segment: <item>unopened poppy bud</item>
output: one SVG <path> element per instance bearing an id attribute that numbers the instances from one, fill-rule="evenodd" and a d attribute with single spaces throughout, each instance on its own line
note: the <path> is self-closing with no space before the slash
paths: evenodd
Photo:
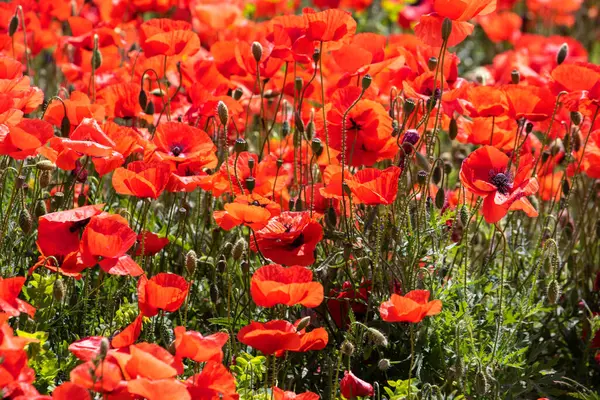
<path id="1" fill-rule="evenodd" d="M 571 141 L 571 135 L 566 133 L 563 139 L 563 146 L 565 150 L 565 151 L 570 152 L 571 148 L 570 149 Z"/>
<path id="2" fill-rule="evenodd" d="M 233 244 L 230 242 L 226 242 L 223 247 L 222 252 L 222 253 L 225 257 L 229 257 L 229 256 L 231 253 L 233 248 Z"/>
<path id="3" fill-rule="evenodd" d="M 28 234 L 31 230 L 33 226 L 33 221 L 31 216 L 28 210 L 24 208 L 25 209 L 22 209 L 19 215 L 19 220 L 18 218 L 19 226 L 24 234 Z"/>
<path id="4" fill-rule="evenodd" d="M 560 47 L 557 53 L 557 64 L 560 65 L 565 61 L 567 57 L 569 52 L 569 48 L 567 43 L 563 43 Z"/>
<path id="5" fill-rule="evenodd" d="M 283 138 L 285 138 L 290 134 L 291 130 L 290 124 L 289 121 L 285 120 L 287 121 L 283 121 L 282 126 L 282 134 Z"/>
<path id="6" fill-rule="evenodd" d="M 64 282 L 61 278 L 57 278 L 54 282 L 53 287 L 53 294 L 55 299 L 60 302 L 64 299 L 66 292 Z"/>
<path id="7" fill-rule="evenodd" d="M 239 238 L 235 243 L 232 250 L 232 258 L 236 261 L 240 259 L 243 255 L 246 249 L 246 243 L 245 239 Z"/>
<path id="8" fill-rule="evenodd" d="M 294 118 L 295 126 L 298 132 L 302 134 L 305 130 L 305 126 L 303 121 L 299 113 L 297 111 L 294 115 Z"/>
<path id="9" fill-rule="evenodd" d="M 369 326 L 368 331 L 368 332 L 374 344 L 378 346 L 387 347 L 388 343 L 388 340 L 383 333 L 376 329 Z"/>
<path id="10" fill-rule="evenodd" d="M 48 187 L 50 183 L 52 175 L 52 172 L 50 171 L 42 171 L 39 178 L 39 187 L 44 188 Z"/>
<path id="11" fill-rule="evenodd" d="M 62 192 L 56 192 L 52 198 L 51 201 L 52 209 L 55 210 L 56 210 L 61 207 L 62 204 L 64 200 L 64 193 Z"/>
<path id="12" fill-rule="evenodd" d="M 140 90 L 138 97 L 138 101 L 142 109 L 145 109 L 147 105 L 148 99 L 146 92 L 142 89 L 143 90 Z"/>
<path id="13" fill-rule="evenodd" d="M 242 260 L 240 264 L 240 267 L 243 273 L 245 274 L 249 274 L 250 270 L 250 265 L 248 261 L 246 260 Z"/>
<path id="14" fill-rule="evenodd" d="M 514 69 L 513 69 L 511 73 L 511 80 L 513 84 L 519 84 L 520 82 L 520 73 L 518 70 Z"/>
<path id="15" fill-rule="evenodd" d="M 416 104 L 414 100 L 412 99 L 406 99 L 403 105 L 403 111 L 405 116 L 406 116 L 412 113 L 416 107 Z"/>
<path id="16" fill-rule="evenodd" d="M 197 264 L 197 255 L 195 251 L 193 250 L 189 250 L 187 254 L 186 253 L 185 266 L 186 270 L 189 276 L 193 276 L 195 272 Z"/>
<path id="17" fill-rule="evenodd" d="M 561 294 L 561 289 L 556 279 L 552 279 L 548 285 L 547 290 L 547 294 L 548 300 L 550 304 L 556 304 Z"/>
<path id="18" fill-rule="evenodd" d="M 435 200 L 435 204 L 436 208 L 440 209 L 440 210 L 444 207 L 445 203 L 445 194 L 443 188 L 439 188 L 438 192 L 436 193 Z"/>
<path id="19" fill-rule="evenodd" d="M 392 120 L 392 131 L 391 135 L 392 137 L 396 137 L 399 133 L 400 132 L 399 129 L 398 123 L 396 120 Z"/>
<path id="20" fill-rule="evenodd" d="M 210 285 L 209 292 L 210 298 L 212 303 L 217 303 L 219 299 L 219 291 L 217 285 Z"/>
<path id="21" fill-rule="evenodd" d="M 9 27 L 8 32 L 10 37 L 12 37 L 16 32 L 18 28 L 18 25 L 19 21 L 17 15 L 13 15 L 9 23 Z"/>
<path id="22" fill-rule="evenodd" d="M 323 151 L 323 146 L 321 140 L 318 138 L 313 138 L 311 142 L 311 148 L 313 152 L 317 157 L 321 155 Z"/>
<path id="23" fill-rule="evenodd" d="M 315 49 L 312 56 L 313 62 L 317 63 L 320 60 L 321 54 L 320 50 L 317 48 L 315 48 Z"/>
<path id="24" fill-rule="evenodd" d="M 61 121 L 61 126 L 60 128 L 61 132 L 61 136 L 67 138 L 65 137 L 69 137 L 71 126 L 71 124 L 69 118 L 66 116 L 64 116 Z"/>
<path id="25" fill-rule="evenodd" d="M 103 337 L 101 340 L 100 345 L 99 353 L 98 356 L 100 359 L 104 359 L 106 356 L 110 347 L 108 339 Z"/>
<path id="26" fill-rule="evenodd" d="M 391 367 L 391 363 L 389 359 L 384 359 L 386 358 L 379 360 L 378 365 L 378 369 L 383 372 L 387 371 Z"/>
<path id="27" fill-rule="evenodd" d="M 438 58 L 436 57 L 430 57 L 427 64 L 430 71 L 434 71 L 437 67 L 438 63 Z"/>
<path id="28" fill-rule="evenodd" d="M 568 195 L 570 191 L 570 186 L 568 180 L 564 180 L 562 183 L 562 185 L 561 189 L 564 196 L 568 196 Z"/>
<path id="29" fill-rule="evenodd" d="M 353 352 L 354 354 L 355 347 L 350 341 L 346 340 L 342 343 L 342 344 L 340 348 L 341 353 L 347 356 L 352 356 Z"/>
<path id="30" fill-rule="evenodd" d="M 153 102 L 152 101 L 148 101 L 148 103 L 144 111 L 147 115 L 153 115 L 155 111 L 155 107 Z"/>
<path id="31" fill-rule="evenodd" d="M 445 42 L 446 41 L 448 40 L 452 32 L 452 22 L 449 18 L 445 18 L 442 24 L 442 38 Z"/>
<path id="32" fill-rule="evenodd" d="M 91 62 L 92 68 L 95 70 L 99 69 L 102 64 L 102 55 L 99 49 L 94 49 L 92 53 L 92 57 Z"/>
<path id="33" fill-rule="evenodd" d="M 303 203 L 301 199 L 302 198 L 297 198 L 295 205 L 295 211 L 303 211 Z"/>
<path id="34" fill-rule="evenodd" d="M 448 134 L 449 134 L 449 138 L 452 140 L 456 139 L 456 138 L 458 134 L 458 127 L 456 119 L 452 118 L 450 122 Z"/>
<path id="35" fill-rule="evenodd" d="M 239 101 L 243 94 L 243 90 L 240 88 L 236 88 L 232 93 L 232 98 L 237 101 L 238 99 Z"/>
<path id="36" fill-rule="evenodd" d="M 578 132 L 574 132 L 572 136 L 573 146 L 573 150 L 577 152 L 581 149 L 582 144 L 581 140 L 582 141 L 581 137 Z"/>
<path id="37" fill-rule="evenodd" d="M 218 260 L 216 266 L 217 270 L 221 273 L 222 273 L 226 270 L 227 264 L 227 262 L 224 256 L 222 255 L 221 255 Z"/>
<path id="38" fill-rule="evenodd" d="M 248 161 L 248 167 L 250 171 L 250 173 L 253 173 L 254 168 L 255 164 L 255 159 L 253 158 L 249 158 Z"/>
<path id="39" fill-rule="evenodd" d="M 245 179 L 245 183 L 247 188 L 250 193 L 254 190 L 256 182 L 254 177 L 248 177 Z"/>
<path id="40" fill-rule="evenodd" d="M 463 226 L 466 226 L 469 220 L 469 213 L 466 205 L 462 205 L 460 209 L 460 220 Z"/>
<path id="41" fill-rule="evenodd" d="M 26 176 L 20 175 L 16 178 L 15 183 L 15 185 L 17 189 L 22 189 L 25 183 L 25 177 Z"/>
<path id="42" fill-rule="evenodd" d="M 301 331 L 307 327 L 310 324 L 311 318 L 310 316 L 305 316 L 307 317 L 302 318 L 298 324 L 296 328 L 297 331 Z"/>
<path id="43" fill-rule="evenodd" d="M 350 188 L 348 184 L 345 182 L 342 183 L 342 188 L 344 192 L 347 196 L 351 196 L 352 193 Z"/>
<path id="44" fill-rule="evenodd" d="M 483 371 L 479 371 L 476 375 L 475 384 L 475 389 L 478 394 L 483 396 L 483 395 L 487 393 L 489 389 L 487 378 L 484 372 Z"/>
<path id="45" fill-rule="evenodd" d="M 525 127 L 525 130 L 527 134 L 530 134 L 533 130 L 533 123 L 529 122 L 528 122 Z"/>
<path id="46" fill-rule="evenodd" d="M 46 214 L 47 212 L 46 204 L 44 201 L 40 200 L 38 202 L 37 200 L 34 210 L 34 214 L 36 218 L 38 218 Z"/>
<path id="47" fill-rule="evenodd" d="M 361 83 L 362 90 L 365 91 L 369 88 L 372 82 L 372 78 L 371 75 L 367 74 L 362 78 Z"/>
<path id="48" fill-rule="evenodd" d="M 246 140 L 242 138 L 237 138 L 234 145 L 234 151 L 239 154 L 240 153 L 246 151 L 248 146 Z"/>
<path id="49" fill-rule="evenodd" d="M 36 163 L 36 167 L 38 170 L 45 171 L 52 171 L 56 169 L 56 166 L 49 160 L 41 160 Z"/>
<path id="50" fill-rule="evenodd" d="M 329 226 L 334 227 L 336 226 L 337 222 L 337 215 L 334 208 L 333 207 L 329 207 L 327 210 L 326 215 L 326 222 Z"/>
<path id="51" fill-rule="evenodd" d="M 253 56 L 256 62 L 260 62 L 262 58 L 263 52 L 263 48 L 261 44 L 261 43 L 255 41 L 255 42 L 252 43 L 251 50 Z"/>
<path id="52" fill-rule="evenodd" d="M 295 80 L 295 89 L 297 93 L 300 93 L 302 91 L 303 85 L 303 79 L 300 77 L 296 77 Z"/>
<path id="53" fill-rule="evenodd" d="M 223 101 L 219 101 L 217 107 L 217 113 L 220 121 L 223 126 L 227 126 L 229 118 L 228 109 L 226 105 Z"/>
<path id="54" fill-rule="evenodd" d="M 432 179 L 433 181 L 436 185 L 439 184 L 442 178 L 442 167 L 441 167 L 438 162 L 433 170 L 432 175 Z"/>
<path id="55" fill-rule="evenodd" d="M 583 119 L 583 117 L 581 113 L 576 111 L 572 111 L 570 114 L 570 118 L 572 123 L 577 126 L 579 126 L 581 123 Z"/>
<path id="56" fill-rule="evenodd" d="M 421 185 L 425 184 L 427 177 L 428 173 L 424 170 L 419 170 L 417 174 L 417 182 Z"/>

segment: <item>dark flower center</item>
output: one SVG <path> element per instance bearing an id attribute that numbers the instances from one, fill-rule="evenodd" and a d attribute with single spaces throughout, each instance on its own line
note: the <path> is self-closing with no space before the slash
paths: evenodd
<path id="1" fill-rule="evenodd" d="M 362 127 L 354 120 L 355 119 L 351 117 L 349 118 L 351 125 L 349 128 L 349 130 L 354 130 L 358 131 L 362 130 Z"/>
<path id="2" fill-rule="evenodd" d="M 259 200 L 255 200 L 251 202 L 250 205 L 255 206 L 261 206 L 261 204 L 257 201 Z"/>
<path id="3" fill-rule="evenodd" d="M 290 242 L 289 248 L 291 249 L 295 249 L 303 245 L 304 243 L 304 235 L 302 232 L 298 237 L 297 236 L 291 244 Z"/>
<path id="4" fill-rule="evenodd" d="M 183 149 L 180 145 L 174 145 L 171 147 L 171 151 L 173 155 L 177 157 L 178 156 L 182 153 Z"/>
<path id="5" fill-rule="evenodd" d="M 512 185 L 510 174 L 500 173 L 491 176 L 490 181 L 498 190 L 501 194 L 506 195 L 509 193 L 512 188 L 513 184 Z"/>

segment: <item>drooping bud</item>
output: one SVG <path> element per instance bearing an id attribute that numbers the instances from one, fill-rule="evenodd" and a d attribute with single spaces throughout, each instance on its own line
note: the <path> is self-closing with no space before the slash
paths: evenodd
<path id="1" fill-rule="evenodd" d="M 369 335 L 373 341 L 373 343 L 379 346 L 383 347 L 387 347 L 388 343 L 388 340 L 385 335 L 375 328 L 369 327 L 368 330 Z"/>
<path id="2" fill-rule="evenodd" d="M 195 272 L 197 264 L 197 255 L 195 251 L 193 250 L 189 250 L 187 254 L 186 253 L 185 266 L 186 270 L 189 276 L 193 276 Z"/>
<path id="3" fill-rule="evenodd" d="M 302 318 L 298 324 L 296 328 L 297 331 L 301 331 L 307 327 L 310 324 L 311 318 L 310 316 L 305 316 L 307 317 Z"/>
<path id="4" fill-rule="evenodd" d="M 31 230 L 33 226 L 33 221 L 31 216 L 29 212 L 25 207 L 24 209 L 22 209 L 19 215 L 19 226 L 23 232 L 24 234 L 28 234 Z"/>
<path id="5" fill-rule="evenodd" d="M 47 160 L 41 160 L 36 163 L 36 168 L 42 171 L 52 171 L 57 168 L 56 167 L 51 161 Z"/>
<path id="6" fill-rule="evenodd" d="M 138 96 L 138 101 L 140 105 L 143 110 L 146 109 L 148 98 L 146 92 L 142 89 L 141 89 Z"/>
<path id="7" fill-rule="evenodd" d="M 430 71 L 434 71 L 437 67 L 438 63 L 438 58 L 436 57 L 430 57 L 427 64 Z"/>
<path id="8" fill-rule="evenodd" d="M 438 192 L 436 193 L 435 200 L 435 206 L 439 209 L 441 210 L 444 206 L 445 204 L 445 194 L 443 188 L 439 188 Z"/>
<path id="9" fill-rule="evenodd" d="M 458 127 L 457 122 L 455 118 L 452 118 L 450 122 L 448 134 L 450 139 L 452 140 L 456 139 L 456 138 L 458 134 Z"/>
<path id="10" fill-rule="evenodd" d="M 433 170 L 432 174 L 432 178 L 433 182 L 437 185 L 441 182 L 442 177 L 442 173 L 443 171 L 441 166 L 437 163 L 435 168 Z"/>
<path id="11" fill-rule="evenodd" d="M 223 126 L 227 126 L 229 119 L 228 109 L 226 105 L 223 101 L 219 101 L 217 105 L 217 113 L 220 121 Z"/>
<path id="12" fill-rule="evenodd" d="M 153 115 L 155 111 L 155 107 L 153 101 L 148 101 L 147 105 L 144 111 L 147 115 Z"/>
<path id="13" fill-rule="evenodd" d="M 13 15 L 9 23 L 9 26 L 8 33 L 11 38 L 16 32 L 18 28 L 19 21 L 17 15 L 15 15 L 17 14 Z"/>
<path id="14" fill-rule="evenodd" d="M 563 43 L 560 47 L 557 53 L 557 64 L 560 65 L 565 61 L 567 57 L 569 52 L 569 48 L 567 43 Z"/>
<path id="15" fill-rule="evenodd" d="M 320 49 L 319 48 L 315 48 L 313 53 L 312 58 L 314 63 L 318 63 L 320 59 L 321 55 Z"/>
<path id="16" fill-rule="evenodd" d="M 254 58 L 257 63 L 261 61 L 263 53 L 263 48 L 261 44 L 261 43 L 255 41 L 255 42 L 252 43 L 251 50 L 252 54 Z"/>
<path id="17" fill-rule="evenodd" d="M 246 240 L 242 238 L 239 238 L 235 243 L 232 250 L 232 258 L 236 261 L 240 259 L 243 255 L 246 249 Z"/>
<path id="18" fill-rule="evenodd" d="M 445 42 L 446 41 L 448 40 L 452 32 L 452 22 L 449 18 L 445 18 L 442 24 L 442 38 Z"/>
<path id="19" fill-rule="evenodd" d="M 310 120 L 306 126 L 306 135 L 310 141 L 312 139 L 316 128 L 313 120 Z"/>
<path id="20" fill-rule="evenodd" d="M 548 285 L 547 290 L 547 294 L 548 300 L 550 304 L 556 304 L 561 294 L 561 290 L 560 285 L 559 285 L 557 280 L 553 278 Z"/>
<path id="21" fill-rule="evenodd" d="M 518 70 L 514 69 L 513 69 L 511 73 L 511 80 L 513 84 L 519 84 L 520 82 L 520 73 Z"/>
<path id="22" fill-rule="evenodd" d="M 60 302 L 64 299 L 66 292 L 64 282 L 60 277 L 54 281 L 53 288 L 53 294 L 55 299 L 59 302 Z"/>
<path id="23" fill-rule="evenodd" d="M 61 121 L 60 132 L 61 130 L 61 136 L 67 138 L 68 138 L 70 133 L 71 125 L 69 118 L 66 116 L 64 116 Z"/>
<path id="24" fill-rule="evenodd" d="M 362 78 L 361 83 L 362 90 L 365 91 L 369 88 L 372 82 L 372 78 L 371 75 L 367 74 Z"/>
<path id="25" fill-rule="evenodd" d="M 248 147 L 248 145 L 245 139 L 241 138 L 237 138 L 234 145 L 234 151 L 239 154 L 240 153 L 246 151 Z"/>
<path id="26" fill-rule="evenodd" d="M 311 142 L 311 148 L 313 152 L 317 157 L 321 155 L 323 151 L 323 146 L 321 140 L 318 138 L 313 138 Z"/>
<path id="27" fill-rule="evenodd" d="M 581 123 L 583 119 L 583 115 L 579 112 L 575 111 L 572 111 L 570 114 L 570 118 L 572 123 L 577 126 L 579 126 Z"/>
<path id="28" fill-rule="evenodd" d="M 226 270 L 227 266 L 227 262 L 224 256 L 222 255 L 221 254 L 217 262 L 216 267 L 219 272 L 222 273 Z"/>

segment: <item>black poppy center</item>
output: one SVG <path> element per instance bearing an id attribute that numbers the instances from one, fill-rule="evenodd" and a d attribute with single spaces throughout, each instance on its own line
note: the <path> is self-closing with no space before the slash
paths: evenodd
<path id="1" fill-rule="evenodd" d="M 174 145 L 171 147 L 171 151 L 173 155 L 177 157 L 178 156 L 182 153 L 183 149 L 182 146 L 178 145 Z"/>
<path id="2" fill-rule="evenodd" d="M 512 187 L 511 178 L 509 174 L 502 173 L 498 173 L 493 175 L 490 180 L 492 184 L 496 187 L 501 194 L 507 195 Z"/>
<path id="3" fill-rule="evenodd" d="M 349 119 L 351 124 L 349 128 L 350 130 L 354 130 L 358 131 L 362 130 L 362 129 L 361 125 L 356 122 L 354 118 L 350 117 Z"/>

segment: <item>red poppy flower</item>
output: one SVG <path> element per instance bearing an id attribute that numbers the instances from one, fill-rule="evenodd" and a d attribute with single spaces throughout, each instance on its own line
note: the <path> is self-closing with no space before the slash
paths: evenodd
<path id="1" fill-rule="evenodd" d="M 119 83 L 108 86 L 104 88 L 97 93 L 98 99 L 98 103 L 105 106 L 107 117 L 114 118 L 130 118 L 140 116 L 143 112 L 138 99 L 141 87 L 138 83 L 132 82 L 128 82 L 126 83 Z"/>
<path id="2" fill-rule="evenodd" d="M 283 320 L 275 320 L 264 323 L 256 322 L 252 322 L 248 325 L 242 328 L 238 333 L 237 337 L 240 342 L 256 349 L 267 355 L 273 354 L 277 352 L 296 349 L 300 348 L 301 342 L 300 337 L 297 333 L 296 329 L 293 324 Z"/>
<path id="3" fill-rule="evenodd" d="M 190 23 L 184 21 L 162 18 L 147 20 L 140 27 L 140 44 L 146 56 L 149 57 L 157 55 L 170 56 L 176 56 L 184 59 L 197 53 L 200 49 L 200 41 L 198 35 L 192 31 L 192 27 Z"/>
<path id="4" fill-rule="evenodd" d="M 51 125 L 44 121 L 33 119 L 22 119 L 17 125 L 0 125 L 0 155 L 8 155 L 14 159 L 21 160 L 27 157 L 35 155 L 37 150 L 46 144 L 54 135 L 54 131 Z"/>
<path id="5" fill-rule="evenodd" d="M 56 100 L 51 102 L 46 109 L 44 115 L 44 120 L 57 127 L 61 126 L 62 121 L 65 116 L 65 107 L 66 109 L 66 114 L 71 126 L 71 131 L 77 127 L 85 118 L 91 118 L 97 121 L 102 121 L 105 117 L 105 111 L 103 106 L 98 104 L 93 104 L 87 94 L 79 91 L 73 91 L 68 98 L 62 100 L 62 102 Z"/>
<path id="6" fill-rule="evenodd" d="M 137 237 L 136 256 L 143 254 L 147 256 L 151 256 L 156 254 L 169 244 L 169 239 L 166 237 L 161 237 L 149 231 L 144 230 Z"/>
<path id="7" fill-rule="evenodd" d="M 143 323 L 143 315 L 139 314 L 131 324 L 130 324 L 124 329 L 113 337 L 111 341 L 111 346 L 116 349 L 120 348 L 127 347 L 135 343 L 140 336 Z"/>
<path id="8" fill-rule="evenodd" d="M 359 171 L 354 175 L 354 179 L 347 183 L 357 202 L 369 205 L 390 204 L 395 201 L 398 189 L 398 181 L 401 170 L 400 168 L 393 166 L 383 170 L 372 168 L 366 168 Z"/>
<path id="9" fill-rule="evenodd" d="M 281 208 L 278 204 L 257 194 L 251 194 L 249 195 L 241 195 L 236 197 L 233 203 L 228 203 L 224 205 L 224 211 L 215 211 L 213 214 L 216 223 L 222 228 L 226 230 L 230 230 L 239 225 L 245 225 L 254 230 L 262 229 L 267 223 L 269 219 L 280 214 Z"/>
<path id="10" fill-rule="evenodd" d="M 234 400 L 238 400 L 239 396 L 236 392 L 236 386 L 234 378 L 224 365 L 209 360 L 204 367 L 201 373 L 190 377 L 185 382 L 188 388 L 190 395 L 195 399 L 211 399 Z"/>
<path id="11" fill-rule="evenodd" d="M 466 22 L 478 15 L 486 15 L 495 11 L 496 7 L 496 0 L 434 0 L 434 13 L 421 16 L 420 21 L 415 28 L 415 34 L 425 43 L 434 47 L 441 47 L 443 42 L 442 33 L 442 25 L 445 18 L 451 19 L 452 25 L 452 30 L 448 40 L 447 45 L 451 47 L 456 45 L 461 42 L 469 35 L 473 32 L 474 27 L 470 22 Z"/>
<path id="12" fill-rule="evenodd" d="M 83 229 L 92 217 L 102 212 L 103 204 L 99 204 L 77 208 L 70 210 L 50 213 L 40 217 L 38 227 L 38 237 L 37 244 L 41 252 L 47 256 L 54 256 L 59 255 L 66 256 L 79 250 L 80 234 Z"/>
<path id="13" fill-rule="evenodd" d="M 562 98 L 569 110 L 578 111 L 583 106 L 588 106 L 594 104 L 600 104 L 600 67 L 590 63 L 579 62 L 571 64 L 564 63 L 558 66 L 552 71 L 551 75 L 554 81 L 555 88 L 555 92 L 565 91 L 569 92 L 566 96 Z"/>
<path id="14" fill-rule="evenodd" d="M 503 88 L 507 98 L 509 107 L 509 115 L 517 120 L 523 118 L 532 121 L 542 121 L 551 117 L 554 111 L 555 105 L 555 97 L 548 88 L 544 87 L 515 85 L 506 85 Z"/>
<path id="15" fill-rule="evenodd" d="M 476 195 L 484 197 L 483 214 L 487 223 L 496 223 L 505 216 L 510 209 L 522 209 L 529 217 L 534 217 L 538 214 L 526 197 L 537 192 L 538 188 L 537 178 L 529 178 L 533 162 L 533 158 L 522 156 L 517 170 L 513 164 L 509 169 L 510 159 L 501 151 L 491 146 L 484 146 L 471 153 L 463 162 L 460 172 L 460 179 L 465 188 Z"/>
<path id="16" fill-rule="evenodd" d="M 278 216 L 270 219 L 267 225 L 256 233 L 255 240 L 251 241 L 250 248 L 256 252 L 258 248 L 265 257 L 269 258 L 275 262 L 285 265 L 299 265 L 304 266 L 312 264 L 315 260 L 314 252 L 317 244 L 323 237 L 323 228 L 315 219 L 311 217 L 309 212 L 284 212 Z"/>
<path id="17" fill-rule="evenodd" d="M 289 350 L 295 352 L 304 352 L 316 350 L 322 350 L 327 346 L 329 337 L 327 331 L 323 328 L 317 328 L 307 333 L 304 328 L 303 330 L 298 332 L 300 339 L 300 345 L 296 348 Z M 301 320 L 299 320 L 293 325 L 297 327 Z"/>
<path id="18" fill-rule="evenodd" d="M 192 160 L 196 158 L 207 158 L 211 156 L 216 159 L 215 153 L 216 147 L 210 137 L 202 130 L 180 122 L 164 122 L 159 124 L 154 135 L 153 144 L 156 146 L 155 153 L 161 160 L 167 160 L 174 163 L 178 163 Z"/>
<path id="19" fill-rule="evenodd" d="M 362 380 L 357 377 L 350 371 L 345 371 L 344 376 L 340 382 L 340 389 L 341 393 L 346 399 L 353 400 L 359 397 L 372 396 L 374 395 L 374 390 L 372 386 L 368 383 Z"/>
<path id="20" fill-rule="evenodd" d="M 422 290 L 414 290 L 403 296 L 393 294 L 389 300 L 382 303 L 379 309 L 381 317 L 384 321 L 391 322 L 408 322 L 417 323 L 421 321 L 427 316 L 435 315 L 441 312 L 442 306 L 442 302 L 438 300 L 429 301 L 430 291 Z"/>
<path id="21" fill-rule="evenodd" d="M 512 42 L 518 39 L 521 34 L 521 29 L 523 21 L 520 15 L 509 11 L 502 11 L 504 12 L 493 13 L 480 17 L 478 21 L 488 37 L 492 42 L 497 43 L 504 41 Z"/>
<path id="22" fill-rule="evenodd" d="M 0 310 L 1 310 L 11 316 L 17 316 L 24 312 L 33 318 L 35 314 L 35 308 L 26 302 L 18 298 L 26 279 L 25 277 L 4 278 L 0 277 Z"/>
<path id="23" fill-rule="evenodd" d="M 170 273 L 160 273 L 149 279 L 144 275 L 140 277 L 137 288 L 138 298 L 138 303 L 141 311 L 144 316 L 151 317 L 157 314 L 159 309 L 171 312 L 176 311 L 184 302 L 190 288 L 190 284 L 182 277 L 178 275 Z"/>
<path id="24" fill-rule="evenodd" d="M 149 400 L 191 400 L 192 398 L 185 384 L 177 379 L 162 379 L 152 380 L 145 378 L 138 378 L 127 382 L 127 389 L 130 394 L 141 396 L 143 398 Z"/>
<path id="25" fill-rule="evenodd" d="M 52 400 L 68 400 L 72 399 L 85 400 L 91 400 L 92 398 L 88 390 L 81 386 L 75 384 L 71 382 L 65 382 L 54 389 L 52 393 Z"/>
<path id="26" fill-rule="evenodd" d="M 289 391 L 285 391 L 277 387 L 273 387 L 272 390 L 273 390 L 274 400 L 318 400 L 321 398 L 317 394 L 308 391 L 301 394 L 297 394 L 293 392 Z"/>
<path id="27" fill-rule="evenodd" d="M 115 215 L 106 213 L 103 213 L 91 218 L 82 235 L 80 245 L 80 251 L 83 263 L 88 266 L 92 266 L 98 263 L 102 269 L 108 273 L 117 275 L 140 276 L 143 272 L 142 268 L 126 254 L 136 241 L 136 234 L 129 226 L 126 220 L 119 215 Z"/>
<path id="28" fill-rule="evenodd" d="M 495 87 L 487 86 L 476 86 L 468 89 L 468 99 L 470 103 L 467 106 L 472 117 L 497 117 L 505 114 L 508 109 L 508 105 L 505 92 Z"/>
<path id="29" fill-rule="evenodd" d="M 306 37 L 310 40 L 322 42 L 326 43 L 325 49 L 330 50 L 334 50 L 339 48 L 344 44 L 349 43 L 355 33 L 357 25 L 355 20 L 349 12 L 339 9 L 333 9 L 317 12 L 306 7 L 303 14 L 308 26 L 307 25 Z"/>
<path id="30" fill-rule="evenodd" d="M 74 356 L 80 360 L 84 361 L 88 361 L 94 359 L 99 354 L 101 346 L 102 341 L 106 340 L 106 338 L 99 336 L 93 336 L 78 340 L 74 342 L 69 345 L 68 349 Z"/>
<path id="31" fill-rule="evenodd" d="M 180 360 L 175 357 L 165 349 L 155 344 L 149 343 L 141 343 L 129 346 L 129 354 L 122 352 L 112 352 L 111 356 L 115 359 L 122 369 L 125 379 L 129 380 L 137 378 L 147 378 L 152 380 L 156 380 L 172 378 L 179 374 L 183 373 L 183 365 Z"/>
<path id="32" fill-rule="evenodd" d="M 256 304 L 262 307 L 272 307 L 278 304 L 284 304 L 288 306 L 293 306 L 299 304 L 309 308 L 317 307 L 323 300 L 323 287 L 320 283 L 312 281 L 313 277 L 312 271 L 304 267 L 298 266 L 293 266 L 288 268 L 275 264 L 260 267 L 253 275 L 251 281 L 251 294 L 253 299 Z"/>
<path id="33" fill-rule="evenodd" d="M 376 162 L 385 159 L 392 159 L 398 151 L 396 141 L 392 136 L 392 120 L 384 107 L 367 96 L 363 96 L 361 100 L 352 107 L 346 116 L 345 129 L 345 141 L 346 163 L 352 166 L 372 165 Z M 353 85 L 336 91 L 331 98 L 331 102 L 325 106 L 327 122 L 327 129 L 330 147 L 341 152 L 344 138 L 344 126 L 342 118 L 349 108 L 360 97 L 361 89 Z M 320 138 L 325 143 L 325 134 L 322 113 L 316 113 L 315 118 L 315 125 Z"/>
<path id="34" fill-rule="evenodd" d="M 104 393 L 111 392 L 118 387 L 123 379 L 121 368 L 113 361 L 108 358 L 96 364 L 91 360 L 77 366 L 70 372 L 70 381 L 74 384 L 97 392 Z"/>
<path id="35" fill-rule="evenodd" d="M 223 354 L 222 347 L 226 344 L 229 339 L 229 335 L 223 332 L 219 332 L 208 336 L 204 336 L 198 332 L 192 331 L 186 331 L 186 327 L 181 326 L 174 328 L 175 338 L 175 346 L 176 356 L 182 358 L 188 358 L 198 362 L 205 362 L 210 361 L 221 362 L 223 358 Z"/>
<path id="36" fill-rule="evenodd" d="M 206 172 L 209 169 L 216 167 L 218 159 L 211 157 L 210 158 L 179 163 L 175 171 L 172 171 L 167 185 L 166 190 L 170 192 L 191 192 L 195 190 L 207 181 L 211 179 Z"/>
<path id="37" fill-rule="evenodd" d="M 127 168 L 117 168 L 112 177 L 112 185 L 117 193 L 125 195 L 132 195 L 136 197 L 145 198 L 147 197 L 155 199 L 159 197 L 166 187 L 170 176 L 170 168 L 168 164 L 162 163 L 146 163 L 142 161 L 136 161 L 128 164 Z"/>
<path id="38" fill-rule="evenodd" d="M 341 289 L 332 289 L 329 294 L 329 299 L 327 305 L 328 310 L 337 327 L 341 329 L 348 329 L 350 322 L 349 312 L 351 307 L 355 319 L 359 321 L 363 319 L 367 311 L 368 296 L 371 290 L 371 282 L 363 282 L 356 290 L 349 281 L 343 283 Z"/>

